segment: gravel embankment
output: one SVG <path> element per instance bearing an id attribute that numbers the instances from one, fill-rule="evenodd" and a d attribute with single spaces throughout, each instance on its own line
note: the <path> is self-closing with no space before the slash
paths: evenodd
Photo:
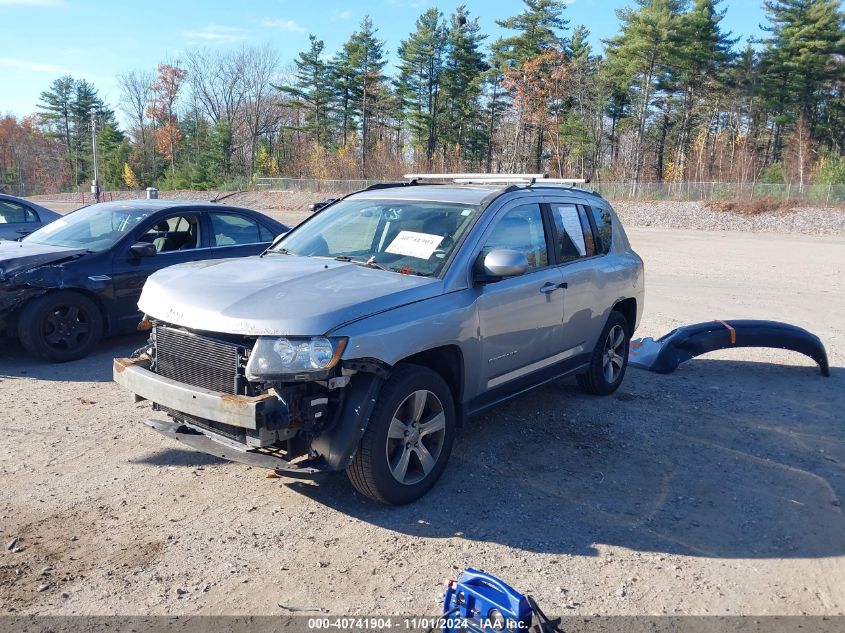
<path id="1" fill-rule="evenodd" d="M 629 226 L 748 232 L 762 232 L 835 235 L 845 233 L 845 209 L 839 208 L 801 207 L 790 210 L 780 210 L 752 215 L 708 209 L 703 202 L 656 201 L 644 202 L 623 201 L 613 205 L 625 225 Z"/>
<path id="2" fill-rule="evenodd" d="M 790 210 L 777 210 L 752 215 L 711 209 L 703 202 L 669 201 L 611 201 L 626 226 L 726 231 L 824 235 L 845 235 L 845 208 L 800 207 Z M 161 199 L 188 200 L 218 200 L 224 204 L 260 210 L 289 223 L 297 222 L 304 218 L 310 204 L 328 197 L 336 197 L 340 195 L 327 192 L 263 191 L 225 192 L 211 191 L 160 191 Z M 33 200 L 50 207 L 51 203 L 60 211 L 66 211 L 81 199 L 78 194 L 54 194 L 45 196 L 33 196 Z M 112 199 L 132 199 L 138 197 L 138 192 L 111 193 Z"/>

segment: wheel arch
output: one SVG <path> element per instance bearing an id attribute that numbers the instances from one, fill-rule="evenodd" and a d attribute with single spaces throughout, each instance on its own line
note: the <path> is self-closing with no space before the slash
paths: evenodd
<path id="1" fill-rule="evenodd" d="M 457 344 L 448 344 L 423 350 L 401 359 L 395 364 L 410 364 L 422 366 L 432 370 L 443 378 L 449 388 L 452 395 L 458 426 L 463 425 L 463 399 L 465 370 L 463 352 Z"/>
<path id="2" fill-rule="evenodd" d="M 627 320 L 629 327 L 629 335 L 633 335 L 637 324 L 637 302 L 636 298 L 630 297 L 617 301 L 612 310 L 620 313 Z"/>

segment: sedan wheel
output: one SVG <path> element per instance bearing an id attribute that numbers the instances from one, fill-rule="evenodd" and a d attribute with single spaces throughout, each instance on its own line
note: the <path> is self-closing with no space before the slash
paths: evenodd
<path id="1" fill-rule="evenodd" d="M 32 300 L 25 305 L 18 320 L 18 336 L 23 346 L 32 354 L 54 362 L 62 362 L 82 358 L 88 354 L 103 334 L 103 318 L 99 308 L 92 300 L 83 294 L 71 291 L 59 291 L 47 294 Z"/>

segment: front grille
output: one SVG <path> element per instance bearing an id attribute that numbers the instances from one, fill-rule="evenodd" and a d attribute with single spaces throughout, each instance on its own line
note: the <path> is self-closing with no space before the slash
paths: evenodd
<path id="1" fill-rule="evenodd" d="M 245 382 L 243 375 L 243 360 L 248 350 L 244 346 L 190 333 L 185 331 L 163 326 L 156 326 L 154 330 L 155 348 L 155 369 L 156 373 L 179 382 L 215 391 L 232 394 L 243 394 Z"/>

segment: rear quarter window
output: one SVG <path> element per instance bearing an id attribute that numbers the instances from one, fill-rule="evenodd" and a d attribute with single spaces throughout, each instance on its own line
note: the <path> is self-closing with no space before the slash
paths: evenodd
<path id="1" fill-rule="evenodd" d="M 607 254 L 610 250 L 612 239 L 612 218 L 608 210 L 600 207 L 590 207 L 591 211 L 597 231 L 598 242 L 596 246 L 599 254 Z"/>

